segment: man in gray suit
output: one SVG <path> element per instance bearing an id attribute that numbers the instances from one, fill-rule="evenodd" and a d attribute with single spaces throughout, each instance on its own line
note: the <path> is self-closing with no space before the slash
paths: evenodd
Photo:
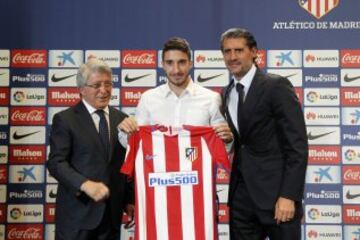
<path id="1" fill-rule="evenodd" d="M 111 70 L 103 61 L 93 58 L 79 68 L 77 82 L 81 97 L 81 101 L 76 105 L 54 115 L 50 136 L 50 151 L 48 163 L 49 173 L 59 181 L 57 196 L 56 213 L 56 239 L 72 240 L 101 239 L 120 239 L 120 220 L 126 203 L 133 203 L 133 190 L 131 185 L 119 171 L 124 159 L 125 150 L 119 143 L 117 139 L 118 132 L 117 126 L 127 115 L 109 105 L 112 89 L 112 75 Z"/>

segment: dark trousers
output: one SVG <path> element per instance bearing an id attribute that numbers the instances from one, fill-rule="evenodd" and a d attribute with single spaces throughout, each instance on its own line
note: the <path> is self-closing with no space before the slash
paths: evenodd
<path id="1" fill-rule="evenodd" d="M 66 226 L 62 226 L 59 228 L 55 229 L 55 239 L 58 240 L 120 240 L 120 232 L 119 228 L 115 228 L 113 223 L 111 219 L 109 203 L 107 203 L 105 212 L 103 217 L 99 225 L 94 229 L 80 229 L 75 226 L 68 225 Z"/>
<path id="2" fill-rule="evenodd" d="M 296 211 L 295 216 L 291 221 L 283 223 L 277 224 L 274 218 L 274 209 L 266 210 L 259 209 L 253 202 L 249 195 L 244 182 L 240 182 L 237 186 L 233 197 L 230 204 L 230 240 L 264 240 L 267 236 L 271 240 L 301 240 L 301 227 L 302 209 L 301 205 L 296 206 Z"/>

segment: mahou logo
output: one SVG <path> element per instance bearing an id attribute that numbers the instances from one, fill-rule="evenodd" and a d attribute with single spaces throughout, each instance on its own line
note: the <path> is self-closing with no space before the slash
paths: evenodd
<path id="1" fill-rule="evenodd" d="M 12 125 L 45 125 L 46 123 L 46 118 L 45 107 L 15 107 L 11 109 L 11 114 L 10 120 Z"/>
<path id="2" fill-rule="evenodd" d="M 345 67 L 358 68 L 360 67 L 360 49 L 356 50 L 345 49 L 340 51 L 341 59 L 341 67 Z"/>
<path id="3" fill-rule="evenodd" d="M 309 163 L 314 164 L 339 164 L 340 162 L 340 147 L 336 146 L 309 146 L 309 160 L 308 158 Z"/>
<path id="4" fill-rule="evenodd" d="M 54 106 L 71 106 L 77 103 L 80 99 L 80 95 L 77 88 L 49 88 L 48 91 L 48 104 Z"/>
<path id="5" fill-rule="evenodd" d="M 8 225 L 7 228 L 7 237 L 6 239 L 10 240 L 14 239 L 21 240 L 42 240 L 43 238 L 43 226 L 40 224 L 19 224 L 15 225 Z"/>
<path id="6" fill-rule="evenodd" d="M 264 50 L 258 50 L 257 53 L 257 58 L 255 59 L 256 63 L 257 64 L 259 68 L 265 68 L 266 64 L 266 51 Z"/>
<path id="7" fill-rule="evenodd" d="M 222 168 L 217 168 L 216 181 L 216 183 L 221 183 L 228 184 L 230 180 L 230 177 L 229 172 Z"/>
<path id="8" fill-rule="evenodd" d="M 22 146 L 10 145 L 9 156 L 9 162 L 13 164 L 41 164 L 45 163 L 46 155 L 46 148 L 44 145 L 40 145 Z"/>
<path id="9" fill-rule="evenodd" d="M 360 166 L 343 166 L 342 173 L 343 171 L 343 184 L 360 184 Z"/>
<path id="10" fill-rule="evenodd" d="M 121 105 L 126 106 L 137 106 L 138 103 L 141 97 L 141 95 L 149 88 L 123 88 L 121 92 L 120 91 L 121 97 Z"/>
<path id="11" fill-rule="evenodd" d="M 156 66 L 157 58 L 156 60 L 157 54 L 156 50 L 125 50 L 123 51 L 122 52 L 122 67 L 125 68 L 155 68 Z"/>
<path id="12" fill-rule="evenodd" d="M 0 88 L 0 105 L 8 105 L 9 103 L 9 92 L 10 94 L 9 88 Z"/>
<path id="13" fill-rule="evenodd" d="M 342 88 L 341 91 L 341 105 L 348 106 L 355 106 L 357 107 L 360 103 L 360 88 Z"/>
<path id="14" fill-rule="evenodd" d="M 0 165 L 0 183 L 7 183 L 7 178 L 8 174 L 7 173 L 7 166 L 5 165 Z"/>
<path id="15" fill-rule="evenodd" d="M 24 50 L 14 49 L 16 50 L 12 50 L 11 55 L 12 56 L 11 67 L 17 67 L 36 68 L 42 68 L 47 67 L 47 51 L 45 50 Z"/>
<path id="16" fill-rule="evenodd" d="M 358 224 L 360 219 L 360 206 L 355 205 L 349 206 L 351 205 L 347 205 L 343 206 L 343 220 L 345 224 Z"/>
<path id="17" fill-rule="evenodd" d="M 54 223 L 55 221 L 55 204 L 46 204 L 45 207 L 45 219 L 46 223 Z"/>

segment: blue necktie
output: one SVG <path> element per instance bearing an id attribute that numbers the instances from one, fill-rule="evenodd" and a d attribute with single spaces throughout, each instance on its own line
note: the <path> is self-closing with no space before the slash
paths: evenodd
<path id="1" fill-rule="evenodd" d="M 100 119 L 99 124 L 99 135 L 102 143 L 106 151 L 106 160 L 108 160 L 108 157 L 110 148 L 109 135 L 109 131 L 107 121 L 105 115 L 104 110 L 96 110 L 95 113 L 99 115 Z"/>

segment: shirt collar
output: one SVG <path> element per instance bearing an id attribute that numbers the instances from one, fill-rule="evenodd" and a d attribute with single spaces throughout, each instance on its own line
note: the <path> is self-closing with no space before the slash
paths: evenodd
<path id="1" fill-rule="evenodd" d="M 82 99 L 82 101 L 84 104 L 86 108 L 90 114 L 91 116 L 94 112 L 95 114 L 95 112 L 97 109 L 93 107 L 84 99 Z M 103 109 L 106 114 L 109 115 L 109 107 L 107 106 Z"/>
<path id="2" fill-rule="evenodd" d="M 182 94 L 180 95 L 182 96 L 187 93 L 191 96 L 193 96 L 195 93 L 195 84 L 194 84 L 192 79 L 189 75 L 190 80 L 186 88 Z M 168 97 L 169 95 L 173 94 L 175 95 L 171 89 L 170 88 L 168 84 L 169 83 L 167 83 L 163 85 L 163 91 L 164 97 Z"/>
<path id="3" fill-rule="evenodd" d="M 256 72 L 256 67 L 253 63 L 252 66 L 248 72 L 239 80 L 234 77 L 236 76 L 233 76 L 234 83 L 234 87 L 239 81 L 244 87 L 244 89 L 249 89 L 249 88 L 254 77 Z"/>

